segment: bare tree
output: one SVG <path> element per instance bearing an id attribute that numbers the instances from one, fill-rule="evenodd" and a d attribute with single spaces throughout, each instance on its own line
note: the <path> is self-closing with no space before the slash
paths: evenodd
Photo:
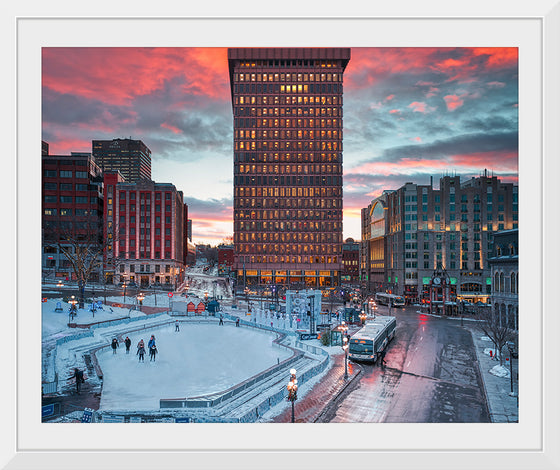
<path id="1" fill-rule="evenodd" d="M 501 365 L 503 365 L 503 361 L 502 350 L 508 341 L 514 341 L 516 337 L 515 331 L 509 328 L 506 321 L 501 321 L 500 315 L 491 308 L 485 308 L 480 316 L 481 322 L 478 323 L 478 327 L 484 334 L 490 338 L 496 347 Z"/>
<path id="2" fill-rule="evenodd" d="M 43 227 L 43 245 L 57 248 L 60 253 L 64 255 L 72 267 L 80 289 L 80 306 L 83 308 L 85 287 L 95 271 L 101 269 L 103 262 L 103 253 L 108 243 L 114 240 L 104 240 L 103 233 L 103 226 L 101 218 L 94 216 L 84 216 L 71 218 L 61 217 L 51 220 L 45 221 Z"/>

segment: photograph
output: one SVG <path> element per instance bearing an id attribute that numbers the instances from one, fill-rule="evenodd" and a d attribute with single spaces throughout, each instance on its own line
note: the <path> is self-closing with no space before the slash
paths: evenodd
<path id="1" fill-rule="evenodd" d="M 518 272 L 518 51 L 517 47 L 301 48 L 115 48 L 47 47 L 42 49 L 42 422 L 114 422 L 483 423 L 518 422 Z"/>
<path id="2" fill-rule="evenodd" d="M 229 3 L 219 8 L 164 3 L 132 9 L 102 1 L 97 7 L 53 5 L 49 12 L 38 4 L 14 6 L 4 22 L 10 40 L 5 47 L 16 73 L 4 75 L 9 130 L 6 188 L 14 202 L 8 217 L 14 294 L 4 323 L 9 352 L 2 398 L 7 406 L 1 468 L 85 469 L 112 468 L 339 468 L 350 465 L 424 469 L 560 469 L 558 407 L 552 398 L 560 385 L 554 336 L 559 327 L 553 296 L 558 256 L 550 242 L 557 231 L 555 177 L 558 172 L 560 101 L 555 83 L 560 79 L 560 5 L 557 0 L 509 8 L 477 1 L 463 8 L 434 0 L 391 5 L 314 9 L 309 4 L 278 18 L 272 5 L 250 11 Z"/>

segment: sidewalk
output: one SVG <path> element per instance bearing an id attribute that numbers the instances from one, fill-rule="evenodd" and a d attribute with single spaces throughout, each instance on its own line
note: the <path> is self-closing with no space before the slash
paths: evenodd
<path id="1" fill-rule="evenodd" d="M 487 400 L 491 422 L 500 423 L 511 423 L 518 422 L 518 385 L 517 381 L 518 373 L 518 362 L 515 358 L 513 361 L 513 388 L 515 395 L 511 397 L 511 381 L 510 377 L 499 377 L 494 375 L 489 372 L 492 368 L 499 364 L 499 361 L 484 353 L 485 348 L 494 348 L 492 341 L 487 341 L 480 339 L 485 335 L 472 327 L 467 327 L 472 336 L 484 388 L 484 392 Z M 504 359 L 504 365 L 509 369 L 509 362 Z M 509 357 L 506 351 L 505 356 Z"/>
<path id="2" fill-rule="evenodd" d="M 70 386 L 61 394 L 47 395 L 42 398 L 42 406 L 54 404 L 56 415 L 43 419 L 43 423 L 51 421 L 56 422 L 61 420 L 68 421 L 67 415 L 74 412 L 83 412 L 85 408 L 90 408 L 98 411 L 100 405 L 101 391 L 101 386 L 94 386 L 86 380 L 81 389 L 80 394 L 77 394 L 74 386 Z M 75 422 L 80 422 L 77 418 Z"/>
<path id="3" fill-rule="evenodd" d="M 348 379 L 344 379 L 344 355 L 332 356 L 334 364 L 318 384 L 302 398 L 299 398 L 295 403 L 295 423 L 315 423 L 328 408 L 330 404 L 361 372 L 360 368 L 348 360 Z M 273 418 L 272 422 L 279 423 L 286 423 L 291 422 L 291 405 L 279 415 Z"/>

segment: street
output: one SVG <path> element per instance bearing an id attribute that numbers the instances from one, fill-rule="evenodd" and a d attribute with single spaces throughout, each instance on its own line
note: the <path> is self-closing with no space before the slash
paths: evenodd
<path id="1" fill-rule="evenodd" d="M 395 339 L 389 345 L 386 356 L 387 366 L 383 371 L 380 366 L 359 362 L 362 372 L 358 378 L 330 407 L 323 417 L 322 422 L 422 422 L 426 423 L 469 422 L 490 422 L 470 331 L 462 328 L 459 321 L 419 314 L 414 306 L 403 309 L 392 309 L 392 315 L 397 317 L 397 327 Z M 379 314 L 388 315 L 388 307 L 380 307 Z"/>

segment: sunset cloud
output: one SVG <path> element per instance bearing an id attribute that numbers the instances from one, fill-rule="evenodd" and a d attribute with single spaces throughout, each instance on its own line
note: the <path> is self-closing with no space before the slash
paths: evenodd
<path id="1" fill-rule="evenodd" d="M 386 47 L 382 48 L 352 48 L 350 61 L 344 76 L 344 237 L 360 238 L 360 210 L 385 189 L 396 189 L 407 181 L 424 182 L 452 170 L 463 177 L 476 176 L 486 167 L 505 181 L 516 181 L 518 168 L 518 48 L 456 48 Z M 193 223 L 194 240 L 217 243 L 232 234 L 233 152 L 233 122 L 226 48 L 97 48 L 42 48 L 42 138 L 50 144 L 51 153 L 91 152 L 91 140 L 130 137 L 142 140 L 152 151 L 152 172 L 183 191 Z"/>

